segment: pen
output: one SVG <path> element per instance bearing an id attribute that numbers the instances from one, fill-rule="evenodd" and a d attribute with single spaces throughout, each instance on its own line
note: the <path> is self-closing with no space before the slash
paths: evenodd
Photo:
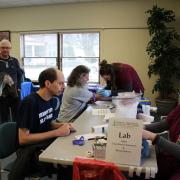
<path id="1" fill-rule="evenodd" d="M 107 140 L 107 138 L 103 136 L 101 137 L 96 137 L 87 139 L 90 140 L 94 140 L 103 139 Z"/>

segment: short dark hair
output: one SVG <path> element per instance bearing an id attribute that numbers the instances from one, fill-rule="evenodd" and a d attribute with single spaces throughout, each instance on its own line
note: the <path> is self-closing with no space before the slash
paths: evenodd
<path id="1" fill-rule="evenodd" d="M 68 76 L 68 80 L 67 85 L 71 87 L 76 86 L 74 85 L 78 86 L 82 86 L 80 79 L 81 79 L 81 75 L 84 74 L 88 74 L 90 71 L 90 69 L 83 65 L 80 65 L 78 66 L 72 70 L 72 71 L 69 77 Z"/>
<path id="2" fill-rule="evenodd" d="M 52 83 L 53 82 L 56 80 L 57 80 L 57 72 L 55 68 L 50 68 L 46 69 L 40 73 L 38 80 L 39 82 L 40 88 L 46 87 L 45 86 L 45 81 L 48 80 Z"/>

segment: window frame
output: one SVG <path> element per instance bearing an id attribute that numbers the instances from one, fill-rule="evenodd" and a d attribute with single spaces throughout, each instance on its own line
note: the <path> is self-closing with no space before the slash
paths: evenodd
<path id="1" fill-rule="evenodd" d="M 63 58 L 97 58 L 98 60 L 98 65 L 100 61 L 100 32 L 98 31 L 85 31 L 81 32 L 81 31 L 79 32 L 34 32 L 22 33 L 20 36 L 20 46 L 21 44 L 20 52 L 23 66 L 24 68 L 24 62 L 25 58 L 52 58 L 56 58 L 56 64 L 57 68 L 63 71 Z M 99 47 L 98 52 L 99 50 L 99 56 L 97 57 L 67 57 L 63 57 L 63 35 L 66 34 L 87 34 L 89 33 L 98 33 L 99 35 L 99 40 L 98 38 L 99 43 Z M 57 36 L 57 57 L 47 57 L 43 56 L 39 57 L 35 57 L 27 56 L 25 57 L 25 36 L 28 35 L 42 35 L 45 34 L 56 34 Z M 98 81 L 96 82 L 88 82 L 88 84 L 99 84 L 100 80 L 100 76 L 98 71 Z M 37 82 L 37 80 L 32 80 L 33 82 Z M 39 66 L 38 64 L 37 66 Z"/>

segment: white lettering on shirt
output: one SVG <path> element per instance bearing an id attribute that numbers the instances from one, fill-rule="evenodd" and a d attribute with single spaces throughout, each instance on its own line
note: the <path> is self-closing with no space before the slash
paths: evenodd
<path id="1" fill-rule="evenodd" d="M 45 111 L 40 113 L 39 112 L 40 124 L 42 124 L 47 120 L 52 118 L 53 117 L 53 113 L 51 112 L 53 112 L 53 108 L 50 108 Z"/>

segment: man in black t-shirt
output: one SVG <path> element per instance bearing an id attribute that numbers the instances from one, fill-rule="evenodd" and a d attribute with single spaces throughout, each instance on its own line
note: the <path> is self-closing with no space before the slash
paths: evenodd
<path id="1" fill-rule="evenodd" d="M 9 180 L 20 180 L 25 178 L 32 170 L 40 169 L 37 160 L 39 153 L 37 154 L 40 150 L 46 148 L 52 141 L 55 137 L 65 136 L 69 135 L 71 131 L 74 131 L 74 129 L 70 123 L 57 123 L 53 121 L 56 117 L 54 112 L 56 109 L 53 102 L 54 100 L 53 96 L 58 96 L 63 93 L 64 87 L 64 77 L 61 71 L 57 70 L 53 68 L 49 68 L 40 73 L 39 77 L 39 81 L 40 89 L 35 93 L 25 97 L 21 103 L 18 110 L 17 120 L 18 134 L 18 141 L 20 147 L 17 152 L 17 159 L 13 168 L 9 175 Z M 44 163 L 41 163 L 41 169 L 46 173 L 47 169 L 50 169 L 46 162 L 44 167 L 42 164 Z"/>

